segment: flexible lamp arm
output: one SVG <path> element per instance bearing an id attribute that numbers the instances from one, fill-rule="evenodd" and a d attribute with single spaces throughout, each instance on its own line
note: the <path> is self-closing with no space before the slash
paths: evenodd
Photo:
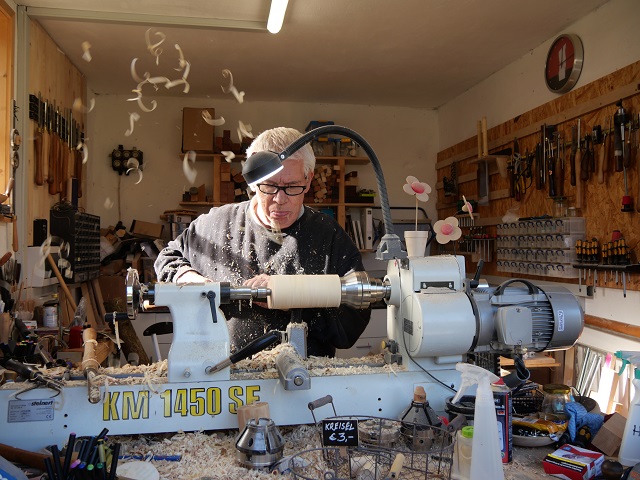
<path id="1" fill-rule="evenodd" d="M 321 136 L 331 134 L 339 134 L 355 141 L 363 148 L 369 159 L 373 167 L 376 177 L 377 185 L 380 197 L 380 202 L 385 230 L 385 234 L 378 245 L 378 249 L 376 253 L 376 259 L 383 260 L 389 260 L 395 258 L 406 258 L 407 254 L 402 249 L 402 245 L 400 239 L 394 232 L 390 211 L 386 185 L 381 165 L 374 151 L 368 142 L 360 135 L 356 132 L 346 127 L 337 125 L 326 125 L 314 129 L 304 134 L 277 155 L 282 162 L 306 144 Z"/>

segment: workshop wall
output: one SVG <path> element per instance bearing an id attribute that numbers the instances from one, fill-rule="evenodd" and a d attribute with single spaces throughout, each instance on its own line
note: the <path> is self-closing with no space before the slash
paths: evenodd
<path id="1" fill-rule="evenodd" d="M 558 97 L 546 88 L 544 81 L 544 68 L 548 50 L 556 36 L 554 36 L 533 50 L 438 109 L 440 129 L 439 145 L 441 150 L 476 135 L 476 120 L 486 115 L 490 127 L 500 124 L 551 100 Z M 585 59 L 583 70 L 575 88 L 578 88 L 640 59 L 640 28 L 640 9 L 636 0 L 612 0 L 559 33 L 576 33 L 583 42 Z"/>
<path id="2" fill-rule="evenodd" d="M 159 216 L 166 210 L 178 208 L 183 192 L 191 186 L 183 174 L 181 149 L 182 129 L 182 107 L 215 107 L 215 117 L 225 117 L 226 125 L 216 128 L 216 135 L 221 137 L 223 129 L 230 129 L 236 142 L 238 120 L 251 124 L 254 134 L 276 126 L 291 126 L 303 131 L 310 120 L 332 120 L 361 134 L 372 145 L 382 164 L 391 204 L 395 206 L 414 206 L 413 199 L 402 191 L 406 176 L 412 174 L 431 184 L 435 185 L 435 171 L 433 161 L 437 151 L 438 126 L 436 112 L 417 109 L 350 105 L 279 102 L 252 102 L 248 91 L 244 103 L 239 105 L 235 100 L 182 97 L 157 97 L 158 108 L 150 113 L 142 113 L 130 137 L 123 135 L 129 127 L 129 112 L 137 110 L 134 103 L 126 101 L 128 96 L 96 96 L 96 107 L 87 117 L 90 154 L 89 162 L 87 212 L 101 216 L 101 226 L 114 225 L 120 217 L 128 229 L 133 219 L 160 222 Z M 143 181 L 136 185 L 138 175 L 120 176 L 111 169 L 109 154 L 121 143 L 126 149 L 135 146 L 144 152 L 144 164 Z M 212 162 L 197 161 L 195 167 L 198 173 L 194 186 L 205 184 L 211 194 Z M 370 166 L 359 167 L 360 185 L 364 188 L 375 188 L 375 177 Z M 435 217 L 435 205 L 432 201 L 426 208 L 430 217 Z M 118 191 L 120 191 L 120 215 L 118 211 Z"/>
<path id="3" fill-rule="evenodd" d="M 440 136 L 440 150 L 446 150 L 467 138 L 467 149 L 475 145 L 476 121 L 486 114 L 490 127 L 509 123 L 523 114 L 559 97 L 548 92 L 544 83 L 543 75 L 546 53 L 555 37 L 446 105 L 439 110 Z M 562 31 L 579 34 L 583 42 L 585 53 L 585 65 L 574 93 L 580 88 L 617 70 L 640 60 L 640 51 L 636 48 L 640 41 L 640 33 L 637 28 L 640 17 L 640 12 L 634 0 L 613 0 Z M 584 299 L 584 307 L 587 314 L 639 326 L 640 320 L 637 314 L 640 303 L 640 291 L 628 291 L 625 299 L 619 288 L 598 288 L 593 298 Z M 587 328 L 579 342 L 602 349 L 638 348 L 639 342 Z M 637 237 L 639 225 L 637 212 L 625 222 L 624 228 Z M 583 136 L 585 126 L 591 127 L 601 121 L 602 114 L 583 117 Z M 609 198 L 608 192 L 601 197 L 597 196 L 594 185 L 589 184 L 590 198 L 597 203 Z M 618 173 L 606 181 L 618 192 L 622 175 Z M 638 112 L 637 96 L 633 103 L 627 100 L 627 106 L 634 114 Z M 587 228 L 587 237 L 596 236 L 602 240 L 605 234 Z M 503 200 L 501 215 L 514 201 Z M 600 206 L 590 206 L 590 212 L 594 219 Z M 521 214 L 534 214 L 531 208 L 525 206 Z M 498 175 L 494 175 L 493 188 L 506 188 L 496 184 Z M 609 107 L 605 115 L 613 115 L 613 107 Z M 634 198 L 637 183 L 631 182 Z M 608 214 L 607 209 L 600 212 L 605 218 Z M 542 209 L 536 214 L 551 213 Z M 620 200 L 619 195 L 615 199 L 617 208 Z M 581 100 L 573 97 L 577 104 Z M 633 276 L 637 286 L 637 275 Z M 567 109 L 574 104 L 566 104 Z"/>
<path id="4" fill-rule="evenodd" d="M 71 110 L 76 98 L 84 99 L 86 90 L 85 78 L 70 61 L 41 26 L 37 22 L 30 20 L 29 25 L 30 44 L 29 57 L 29 82 L 28 93 L 35 95 L 41 94 L 42 100 L 56 106 L 62 115 L 66 110 Z M 42 154 L 44 181 L 43 185 L 36 185 L 34 180 L 35 174 L 34 136 L 38 127 L 34 120 L 29 120 L 29 130 L 23 134 L 24 147 L 23 160 L 28 167 L 26 172 L 27 196 L 27 241 L 23 245 L 32 245 L 33 239 L 32 220 L 38 218 L 49 219 L 50 207 L 63 198 L 67 198 L 66 192 L 50 194 L 48 180 L 52 168 L 50 148 L 54 134 L 45 132 L 42 136 Z M 63 147 L 64 159 L 60 158 L 60 172 L 65 180 L 73 176 L 76 166 L 72 157 L 73 153 L 65 143 Z M 73 111 L 73 117 L 79 124 L 82 132 L 84 130 L 84 114 L 80 111 Z M 79 200 L 79 206 L 85 206 L 82 196 Z M 78 165 L 84 173 L 87 167 Z M 59 183 L 66 185 L 66 181 Z M 67 168 L 64 172 L 61 167 Z M 87 184 L 83 182 L 82 188 Z"/>

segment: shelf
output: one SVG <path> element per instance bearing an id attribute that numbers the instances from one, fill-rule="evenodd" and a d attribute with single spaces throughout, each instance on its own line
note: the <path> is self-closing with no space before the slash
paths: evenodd
<path id="1" fill-rule="evenodd" d="M 211 162 L 216 158 L 224 159 L 226 155 L 215 153 L 196 153 L 196 161 L 207 161 Z M 232 162 L 243 160 L 245 159 L 245 155 L 236 155 Z M 185 152 L 177 155 L 181 162 L 184 160 L 184 155 L 187 153 Z"/>
<path id="2" fill-rule="evenodd" d="M 536 353 L 534 357 L 525 359 L 525 365 L 527 368 L 550 367 L 557 367 L 561 365 L 556 359 L 551 356 Z M 514 365 L 514 360 L 506 358 L 507 357 L 500 356 L 500 364 L 502 367 Z"/>
<path id="3" fill-rule="evenodd" d="M 196 207 L 217 206 L 223 205 L 223 203 L 205 202 L 179 202 L 179 205 L 189 207 L 187 206 Z"/>

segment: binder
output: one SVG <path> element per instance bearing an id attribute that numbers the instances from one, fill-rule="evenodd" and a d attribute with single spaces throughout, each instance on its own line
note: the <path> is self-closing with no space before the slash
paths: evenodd
<path id="1" fill-rule="evenodd" d="M 373 212 L 372 208 L 363 208 L 361 214 L 361 222 L 363 238 L 363 249 L 373 249 L 373 240 L 374 236 L 373 221 Z"/>

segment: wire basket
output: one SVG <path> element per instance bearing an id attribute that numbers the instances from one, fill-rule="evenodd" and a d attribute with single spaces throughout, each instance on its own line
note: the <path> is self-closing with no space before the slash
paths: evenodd
<path id="1" fill-rule="evenodd" d="M 521 390 L 512 396 L 512 403 L 513 413 L 516 415 L 527 415 L 541 411 L 542 404 L 544 399 L 544 393 L 539 390 L 539 385 L 529 381 Z"/>
<path id="2" fill-rule="evenodd" d="M 373 480 L 392 478 L 400 478 L 404 480 L 450 479 L 453 458 L 454 438 L 452 433 L 444 429 L 427 425 L 420 425 L 393 419 L 370 417 L 348 416 L 350 417 L 331 417 L 331 420 L 350 419 L 357 419 L 359 445 L 355 447 L 329 447 L 307 450 L 292 456 L 288 467 L 294 478 L 309 480 L 348 480 L 352 479 Z"/>

